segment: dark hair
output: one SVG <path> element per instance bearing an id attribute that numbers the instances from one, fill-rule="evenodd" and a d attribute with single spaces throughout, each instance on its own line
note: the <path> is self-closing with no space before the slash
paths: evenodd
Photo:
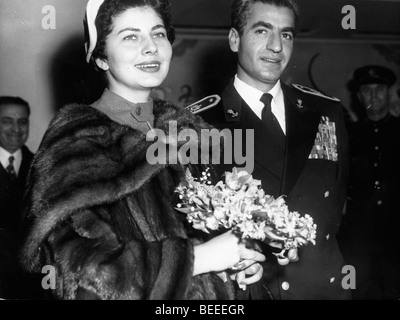
<path id="1" fill-rule="evenodd" d="M 0 109 L 3 105 L 7 105 L 12 104 L 24 106 L 26 109 L 29 117 L 30 113 L 30 107 L 27 101 L 26 101 L 19 97 L 7 96 L 0 96 Z"/>
<path id="2" fill-rule="evenodd" d="M 114 20 L 116 17 L 128 9 L 138 7 L 143 7 L 147 6 L 155 10 L 155 11 L 162 20 L 165 26 L 168 40 L 172 44 L 175 38 L 175 34 L 174 29 L 171 24 L 171 5 L 169 0 L 105 0 L 103 4 L 100 7 L 95 20 L 95 24 L 97 31 L 97 39 L 96 46 L 93 52 L 91 59 L 93 63 L 97 58 L 107 59 L 105 52 L 106 38 L 111 33 Z"/>
<path id="3" fill-rule="evenodd" d="M 239 35 L 243 35 L 243 30 L 247 23 L 247 16 L 250 9 L 250 5 L 259 2 L 272 5 L 279 7 L 285 7 L 292 10 L 294 13 L 294 29 L 295 34 L 297 33 L 299 24 L 299 9 L 297 3 L 293 0 L 234 0 L 231 6 L 231 27 L 236 29 L 239 33 Z"/>

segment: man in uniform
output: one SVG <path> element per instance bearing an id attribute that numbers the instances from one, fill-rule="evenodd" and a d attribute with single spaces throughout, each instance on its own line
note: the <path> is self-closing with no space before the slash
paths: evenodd
<path id="1" fill-rule="evenodd" d="M 355 266 L 357 274 L 356 288 L 353 293 L 353 299 L 400 299 L 400 263 L 398 251 L 400 243 L 398 234 L 400 229 L 400 158 L 399 154 L 400 146 L 400 119 L 393 116 L 389 111 L 389 107 L 391 99 L 391 87 L 396 81 L 396 76 L 390 69 L 380 66 L 368 65 L 355 70 L 353 80 L 357 98 L 365 110 L 365 117 L 357 122 L 349 124 L 350 152 L 351 160 L 347 210 L 340 234 L 340 243 L 348 263 Z"/>
<path id="2" fill-rule="evenodd" d="M 21 297 L 20 292 L 16 292 L 18 287 L 17 282 L 19 277 L 16 272 L 18 269 L 17 265 L 18 235 L 21 217 L 22 199 L 25 187 L 28 172 L 33 155 L 31 151 L 25 146 L 29 133 L 29 122 L 30 108 L 28 103 L 24 100 L 18 97 L 2 96 L 0 99 L 0 207 L 0 297 L 5 298 Z"/>
<path id="3" fill-rule="evenodd" d="M 341 221 L 347 181 L 348 165 L 347 135 L 343 120 L 342 107 L 336 98 L 328 97 L 314 90 L 298 85 L 288 86 L 279 80 L 291 57 L 298 21 L 297 5 L 291 0 L 235 0 L 232 5 L 232 27 L 229 33 L 230 49 L 238 54 L 237 74 L 221 95 L 222 100 L 217 106 L 200 113 L 204 119 L 219 129 L 242 129 L 242 142 L 234 141 L 233 148 L 246 143 L 246 129 L 254 130 L 254 153 L 245 157 L 253 157 L 254 165 L 253 176 L 262 181 L 262 186 L 266 193 L 275 196 L 285 195 L 290 211 L 297 211 L 302 215 L 309 214 L 317 225 L 316 245 L 309 244 L 299 249 L 299 261 L 283 266 L 276 263 L 276 259 L 272 254 L 264 266 L 263 280 L 241 293 L 238 298 L 262 299 L 266 298 L 290 300 L 297 299 L 350 299 L 350 290 L 345 290 L 342 285 L 342 269 L 345 264 L 336 240 L 336 234 Z M 236 163 L 225 163 L 218 168 L 220 173 L 231 170 Z"/>

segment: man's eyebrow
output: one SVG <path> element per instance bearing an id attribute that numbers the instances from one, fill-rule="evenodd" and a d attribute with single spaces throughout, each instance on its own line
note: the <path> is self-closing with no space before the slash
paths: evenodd
<path id="1" fill-rule="evenodd" d="M 267 22 L 261 21 L 257 21 L 259 22 L 254 23 L 251 28 L 254 29 L 260 27 L 264 27 L 271 30 L 274 29 L 274 26 L 271 24 Z M 292 27 L 285 27 L 280 30 L 283 32 L 290 32 L 294 34 L 295 33 L 295 29 Z"/>
<path id="2" fill-rule="evenodd" d="M 283 27 L 281 31 L 284 32 L 292 32 L 290 33 L 295 34 L 295 29 L 292 27 L 285 27 L 284 29 Z"/>
<path id="3" fill-rule="evenodd" d="M 254 29 L 260 27 L 264 27 L 268 29 L 273 29 L 273 28 L 272 24 L 271 24 L 267 22 L 262 21 L 258 21 L 253 24 L 251 28 Z"/>

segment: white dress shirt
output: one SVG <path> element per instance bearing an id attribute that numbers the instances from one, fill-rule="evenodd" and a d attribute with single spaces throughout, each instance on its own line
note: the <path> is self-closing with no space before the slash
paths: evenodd
<path id="1" fill-rule="evenodd" d="M 242 98 L 257 116 L 262 120 L 262 109 L 264 108 L 264 104 L 260 100 L 261 96 L 265 93 L 247 84 L 241 80 L 236 75 L 234 81 L 234 86 L 237 91 Z M 271 94 L 273 98 L 271 104 L 271 110 L 277 119 L 284 133 L 286 134 L 285 108 L 284 101 L 284 97 L 279 79 L 275 86 L 267 93 Z"/>
<path id="2" fill-rule="evenodd" d="M 11 154 L 6 150 L 4 148 L 0 147 L 0 161 L 4 169 L 5 169 L 8 167 L 9 163 L 9 158 L 10 156 L 14 156 L 14 161 L 13 163 L 14 169 L 17 175 L 18 177 L 18 175 L 22 161 L 22 153 L 21 149 L 19 149 L 15 152 L 12 154 Z"/>

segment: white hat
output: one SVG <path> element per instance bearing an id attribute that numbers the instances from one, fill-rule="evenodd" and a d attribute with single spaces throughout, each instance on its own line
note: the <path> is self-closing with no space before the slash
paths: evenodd
<path id="1" fill-rule="evenodd" d="M 85 42 L 86 60 L 89 64 L 92 53 L 96 46 L 97 40 L 97 32 L 95 24 L 95 20 L 99 9 L 102 4 L 105 0 L 89 0 L 86 7 L 86 11 L 85 15 L 84 22 L 87 26 L 88 36 L 87 42 Z"/>

